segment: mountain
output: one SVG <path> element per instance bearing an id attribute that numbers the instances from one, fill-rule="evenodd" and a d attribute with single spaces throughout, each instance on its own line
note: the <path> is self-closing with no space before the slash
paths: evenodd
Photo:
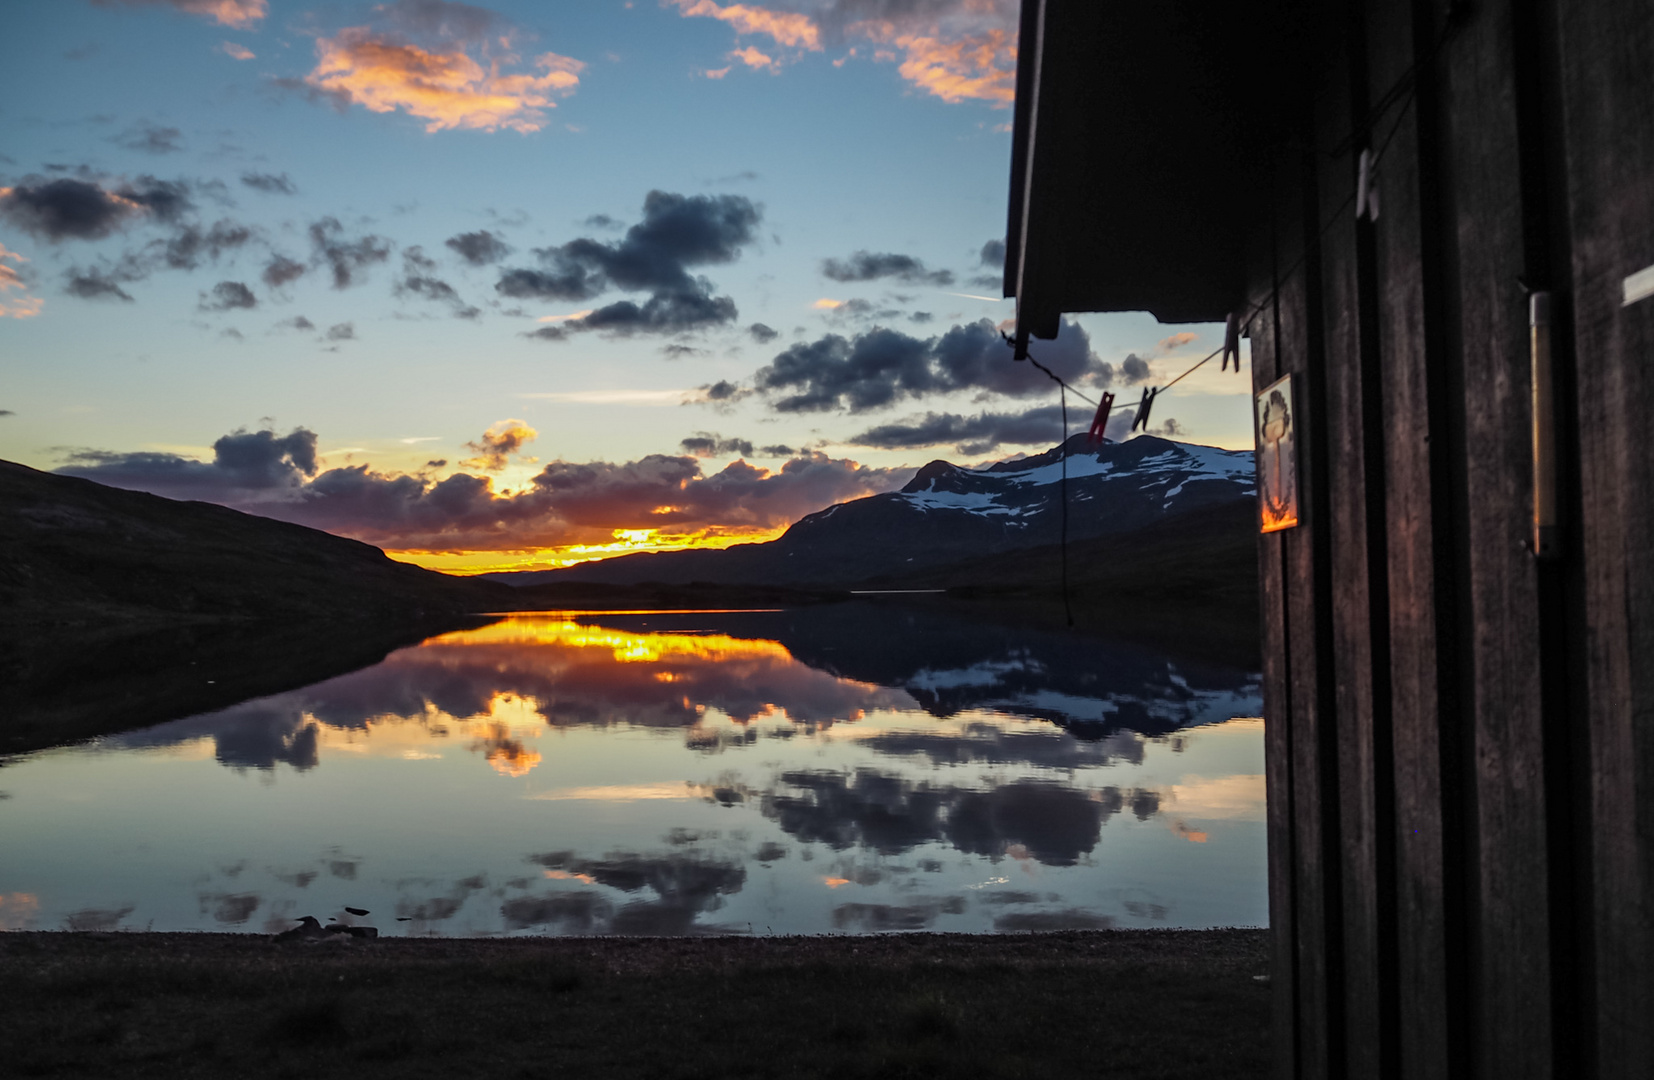
<path id="1" fill-rule="evenodd" d="M 381 617 L 404 621 L 484 610 L 512 594 L 496 584 L 449 576 L 392 560 L 376 547 L 302 526 L 254 516 L 209 503 L 178 501 L 0 462 L 0 634 L 72 629 L 100 632 L 124 626 L 259 620 L 311 620 L 317 628 Z"/>
<path id="2" fill-rule="evenodd" d="M 721 549 L 634 554 L 551 571 L 484 575 L 517 586 L 556 582 L 631 584 L 644 582 L 794 585 L 854 584 L 877 579 L 887 587 L 923 587 L 909 582 L 935 583 L 934 571 L 1013 551 L 1055 544 L 1060 538 L 1062 446 L 1039 455 L 972 470 L 938 460 L 925 465 L 903 489 L 835 505 L 801 519 L 776 540 Z M 1152 436 L 1091 448 L 1082 434 L 1067 441 L 1069 540 L 1073 542 L 1130 534 L 1175 520 L 1197 529 L 1202 516 L 1250 504 L 1255 495 L 1253 454 L 1175 442 Z"/>

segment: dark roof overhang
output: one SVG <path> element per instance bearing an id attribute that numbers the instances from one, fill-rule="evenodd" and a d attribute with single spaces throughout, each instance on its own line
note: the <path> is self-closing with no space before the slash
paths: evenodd
<path id="1" fill-rule="evenodd" d="M 1004 294 L 1016 297 L 1019 358 L 1029 337 L 1054 338 L 1062 312 L 1147 310 L 1164 322 L 1220 321 L 1242 301 L 1245 244 L 1270 204 L 1269 163 L 1306 105 L 1299 94 L 1309 36 L 1306 0 L 1242 4 L 1227 0 L 1023 0 L 1017 75 Z"/>

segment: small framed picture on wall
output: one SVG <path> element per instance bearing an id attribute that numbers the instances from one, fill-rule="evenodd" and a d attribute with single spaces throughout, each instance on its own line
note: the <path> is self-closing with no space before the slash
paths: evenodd
<path id="1" fill-rule="evenodd" d="M 1261 532 L 1268 533 L 1294 527 L 1299 523 L 1298 461 L 1296 436 L 1298 424 L 1297 407 L 1292 390 L 1292 376 L 1287 374 L 1255 395 L 1256 470 Z"/>

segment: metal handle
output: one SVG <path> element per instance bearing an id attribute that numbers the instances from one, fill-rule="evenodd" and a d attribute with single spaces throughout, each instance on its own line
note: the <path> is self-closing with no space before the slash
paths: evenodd
<path id="1" fill-rule="evenodd" d="M 1533 552 L 1539 559 L 1551 559 L 1560 556 L 1561 542 L 1558 514 L 1554 392 L 1551 341 L 1551 292 L 1541 290 L 1530 295 L 1533 476 Z"/>

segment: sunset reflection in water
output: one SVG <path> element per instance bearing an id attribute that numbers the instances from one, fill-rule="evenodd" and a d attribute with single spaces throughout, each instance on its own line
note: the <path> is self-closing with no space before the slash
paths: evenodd
<path id="1" fill-rule="evenodd" d="M 821 611 L 531 614 L 432 639 L 357 672 L 227 709 L 13 761 L 0 774 L 0 926 L 280 931 L 301 914 L 325 919 L 355 905 L 384 933 L 778 933 L 915 929 L 1002 931 L 1061 927 L 1259 925 L 1265 923 L 1262 733 L 1258 712 L 1257 673 L 1173 660 L 1139 648 L 833 605 Z"/>

